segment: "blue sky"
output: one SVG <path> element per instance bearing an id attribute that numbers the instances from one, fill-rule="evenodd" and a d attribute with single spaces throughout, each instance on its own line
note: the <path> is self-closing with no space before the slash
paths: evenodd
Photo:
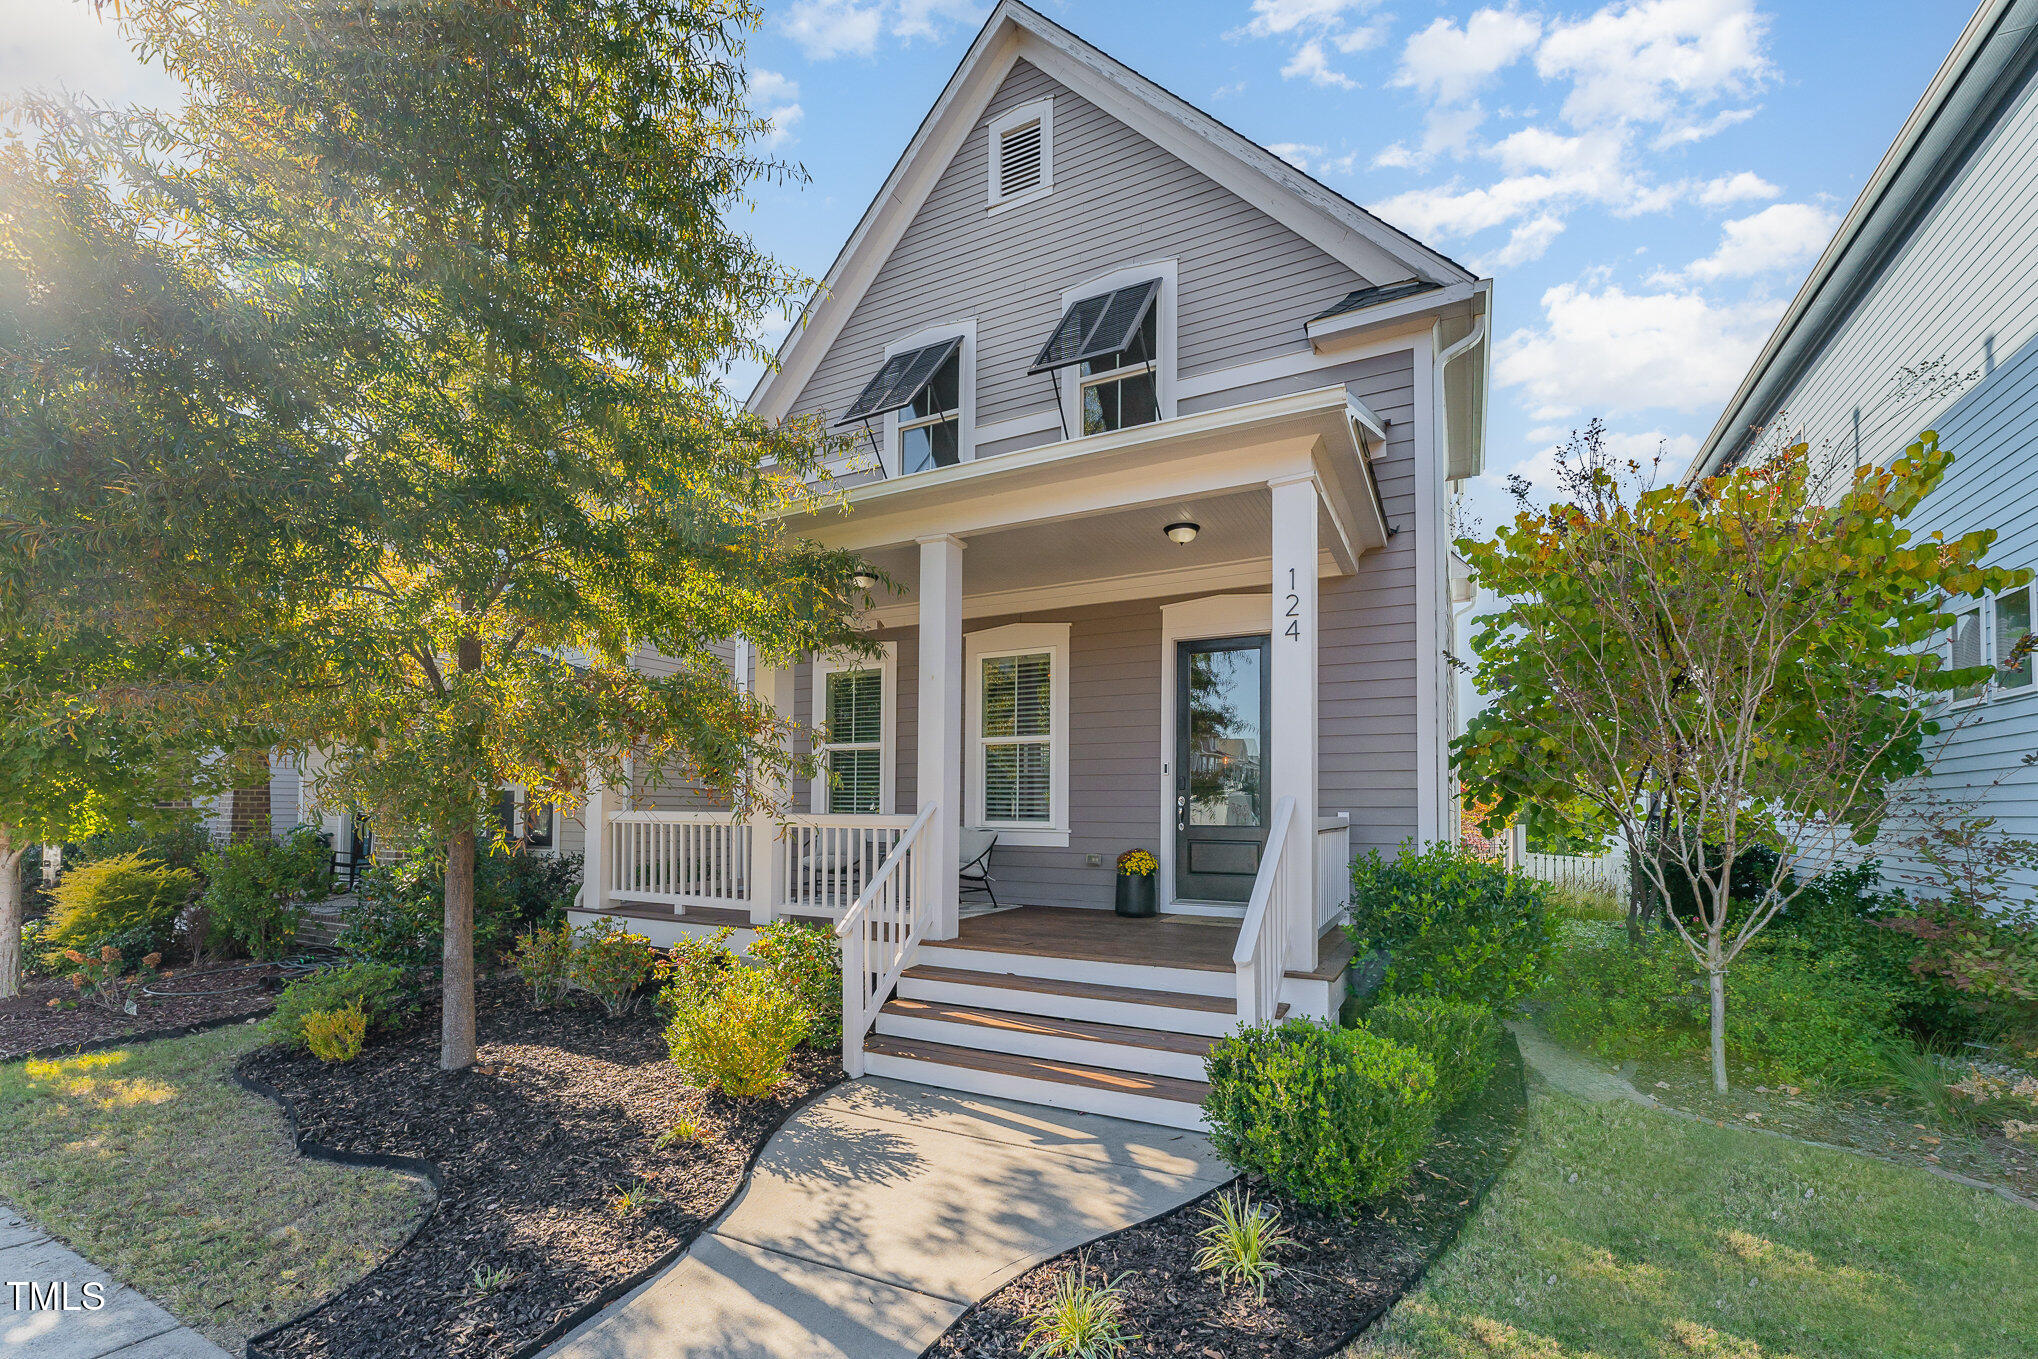
<path id="1" fill-rule="evenodd" d="M 1548 449 L 1593 415 L 1607 419 L 1624 451 L 1682 466 L 1966 21 L 1971 8 L 1955 1 L 1773 4 L 1747 0 L 1621 0 L 1608 4 L 1489 5 L 1412 0 L 1134 0 L 1085 5 L 1041 0 L 1044 13 L 1428 243 L 1496 278 L 1497 337 L 1486 478 L 1471 488 L 1469 513 L 1489 529 L 1509 512 L 1502 485 L 1512 471 L 1547 485 Z M 775 152 L 806 167 L 808 183 L 760 193 L 751 230 L 778 257 L 817 276 L 825 270 L 991 8 L 978 0 L 791 0 L 770 5 L 749 50 L 756 104 L 776 115 Z M 0 91 L 59 81 L 108 101 L 162 99 L 166 86 L 73 0 L 0 0 Z"/>

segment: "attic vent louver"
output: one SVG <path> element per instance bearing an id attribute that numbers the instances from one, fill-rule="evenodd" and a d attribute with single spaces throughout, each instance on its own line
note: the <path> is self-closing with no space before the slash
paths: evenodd
<path id="1" fill-rule="evenodd" d="M 1001 196 L 1010 196 L 1037 188 L 1041 180 L 1042 128 L 1036 123 L 1005 133 L 1000 140 L 1000 180 Z"/>

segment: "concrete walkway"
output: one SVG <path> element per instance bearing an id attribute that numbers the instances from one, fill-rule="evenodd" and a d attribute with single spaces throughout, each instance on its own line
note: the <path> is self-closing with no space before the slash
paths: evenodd
<path id="1" fill-rule="evenodd" d="M 769 1142 L 742 1197 L 677 1262 L 546 1352 L 553 1359 L 913 1359 L 970 1304 L 1043 1259 L 1176 1206 L 1233 1177 L 1200 1134 L 873 1079 L 849 1082 L 803 1110 Z"/>
<path id="2" fill-rule="evenodd" d="M 227 1353 L 131 1288 L 115 1284 L 107 1274 L 34 1227 L 5 1205 L 0 1203 L 0 1355 L 42 1359 L 228 1359 Z M 86 1284 L 98 1284 L 104 1306 L 88 1310 Z M 51 1285 L 67 1285 L 51 1297 Z"/>

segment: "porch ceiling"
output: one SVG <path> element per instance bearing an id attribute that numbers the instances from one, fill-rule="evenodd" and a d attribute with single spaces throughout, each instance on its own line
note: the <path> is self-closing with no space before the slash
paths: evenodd
<path id="1" fill-rule="evenodd" d="M 1120 598 L 1147 598 L 1193 589 L 1268 588 L 1271 551 L 1271 495 L 1260 488 L 969 535 L 963 557 L 964 612 L 972 617 Z M 897 591 L 880 589 L 875 621 L 889 623 L 909 618 L 917 606 L 918 547 L 909 545 L 866 550 L 862 555 L 895 583 Z M 1165 535 L 1166 526 L 1181 520 L 1199 524 L 1199 535 L 1189 544 L 1176 544 Z M 1321 574 L 1335 574 L 1338 566 L 1327 550 L 1318 557 Z"/>

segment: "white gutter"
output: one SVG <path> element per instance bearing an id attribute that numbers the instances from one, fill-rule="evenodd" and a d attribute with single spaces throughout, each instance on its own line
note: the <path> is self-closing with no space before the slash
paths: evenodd
<path id="1" fill-rule="evenodd" d="M 1465 336 L 1442 351 L 1435 362 L 1436 380 L 1436 395 L 1439 423 L 1440 447 L 1445 468 L 1450 467 L 1452 451 L 1448 396 L 1445 381 L 1448 368 L 1455 361 L 1484 341 L 1488 331 L 1488 316 L 1483 311 L 1476 319 L 1473 327 Z"/>

